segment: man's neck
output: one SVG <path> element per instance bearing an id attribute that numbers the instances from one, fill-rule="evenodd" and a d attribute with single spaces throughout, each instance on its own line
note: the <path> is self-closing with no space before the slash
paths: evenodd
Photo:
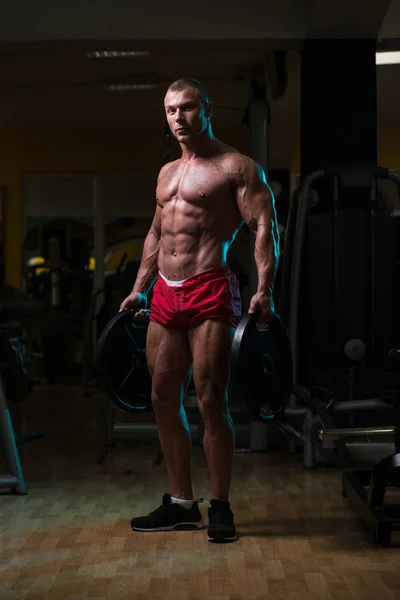
<path id="1" fill-rule="evenodd" d="M 191 140 L 187 143 L 180 143 L 182 154 L 182 159 L 187 162 L 202 157 L 208 157 L 214 154 L 216 148 L 219 144 L 219 141 L 214 136 L 211 130 L 207 130 L 197 137 Z"/>

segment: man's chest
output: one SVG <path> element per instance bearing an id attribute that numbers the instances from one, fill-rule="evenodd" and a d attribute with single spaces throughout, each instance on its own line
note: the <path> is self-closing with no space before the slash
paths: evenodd
<path id="1" fill-rule="evenodd" d="M 159 179 L 157 190 L 157 197 L 158 203 L 162 206 L 173 200 L 180 199 L 192 204 L 199 204 L 201 205 L 231 194 L 233 188 L 232 179 L 221 164 L 208 163 L 205 162 L 201 163 L 195 163 L 172 165 Z"/>

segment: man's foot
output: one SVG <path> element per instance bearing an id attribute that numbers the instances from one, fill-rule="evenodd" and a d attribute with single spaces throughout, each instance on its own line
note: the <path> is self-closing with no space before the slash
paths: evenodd
<path id="1" fill-rule="evenodd" d="M 237 540 L 236 530 L 234 523 L 234 517 L 230 507 L 230 503 L 218 500 L 211 500 L 208 512 L 209 518 L 208 537 L 208 541 L 217 543 L 220 542 L 232 542 Z"/>
<path id="2" fill-rule="evenodd" d="M 162 505 L 152 512 L 147 516 L 132 518 L 131 525 L 132 530 L 139 531 L 156 532 L 163 531 L 200 529 L 204 528 L 204 523 L 198 505 L 203 499 L 193 501 L 192 507 L 188 509 L 177 503 L 172 503 L 170 494 L 164 494 L 162 501 Z"/>

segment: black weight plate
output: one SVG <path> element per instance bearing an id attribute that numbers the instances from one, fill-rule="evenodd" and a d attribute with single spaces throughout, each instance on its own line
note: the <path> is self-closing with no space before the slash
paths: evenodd
<path id="1" fill-rule="evenodd" d="M 133 322 L 133 310 L 126 310 L 113 317 L 108 323 L 100 335 L 95 354 L 95 368 L 104 386 L 105 391 L 109 398 L 118 408 L 131 413 L 138 413 L 152 410 L 151 399 L 151 377 L 147 367 L 146 350 L 147 322 L 137 324 Z"/>
<path id="2" fill-rule="evenodd" d="M 292 389 L 293 379 L 293 362 L 290 344 L 286 329 L 278 315 L 274 315 L 273 319 L 265 330 L 258 329 L 256 316 L 247 315 L 242 318 L 236 331 L 232 344 L 231 364 L 232 368 L 232 383 L 239 392 L 251 415 L 262 422 L 273 420 L 283 411 L 288 403 Z"/>

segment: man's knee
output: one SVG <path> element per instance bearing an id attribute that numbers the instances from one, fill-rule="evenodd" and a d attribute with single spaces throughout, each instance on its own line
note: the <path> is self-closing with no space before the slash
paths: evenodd
<path id="1" fill-rule="evenodd" d="M 174 417 L 179 413 L 182 407 L 185 394 L 186 381 L 175 381 L 175 379 L 162 378 L 160 379 L 153 379 L 152 392 L 151 396 L 153 409 L 156 415 L 164 415 Z"/>
<path id="2" fill-rule="evenodd" d="M 156 412 L 165 408 L 167 404 L 167 397 L 165 394 L 158 392 L 153 391 L 152 394 L 152 402 L 153 410 Z"/>
<path id="3" fill-rule="evenodd" d="M 179 410 L 180 402 L 179 393 L 179 389 L 172 389 L 172 387 L 167 385 L 154 385 L 153 383 L 152 394 L 151 396 L 153 409 L 155 413 L 168 412 L 175 412 Z"/>
<path id="4" fill-rule="evenodd" d="M 225 417 L 227 412 L 227 400 L 225 387 L 223 387 L 210 381 L 206 381 L 196 391 L 198 398 L 199 409 L 202 417 L 205 423 L 226 418 Z"/>

